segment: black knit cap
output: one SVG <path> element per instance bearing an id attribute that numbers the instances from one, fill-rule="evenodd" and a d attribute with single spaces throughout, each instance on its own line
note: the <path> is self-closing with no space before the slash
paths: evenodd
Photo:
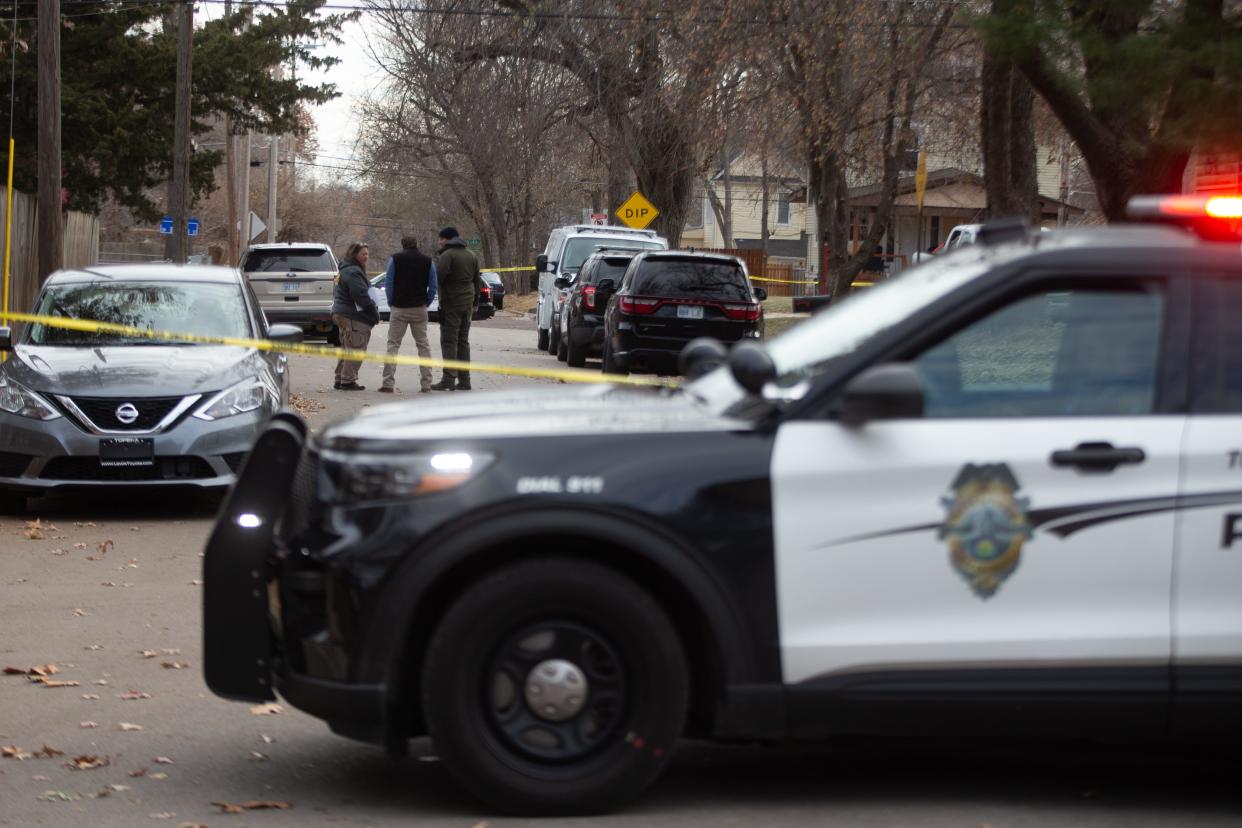
<path id="1" fill-rule="evenodd" d="M 439 238 L 450 240 L 459 236 L 458 230 L 452 226 L 448 226 L 439 231 Z"/>

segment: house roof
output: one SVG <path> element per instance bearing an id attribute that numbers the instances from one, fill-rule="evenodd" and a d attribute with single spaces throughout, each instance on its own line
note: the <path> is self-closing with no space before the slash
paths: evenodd
<path id="1" fill-rule="evenodd" d="M 805 258 L 807 250 L 806 239 L 806 233 L 802 232 L 800 239 L 768 239 L 768 252 L 769 256 L 785 258 Z M 734 240 L 736 249 L 762 249 L 762 239 L 751 239 L 739 238 Z"/>

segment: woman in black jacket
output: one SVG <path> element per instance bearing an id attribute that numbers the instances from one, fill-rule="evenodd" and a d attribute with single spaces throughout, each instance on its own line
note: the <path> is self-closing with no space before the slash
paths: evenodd
<path id="1" fill-rule="evenodd" d="M 379 322 L 379 310 L 369 294 L 366 267 L 369 257 L 369 249 L 365 243 L 355 242 L 350 244 L 339 266 L 339 272 L 335 284 L 331 311 L 333 320 L 339 330 L 340 347 L 366 351 L 369 342 L 372 327 Z M 341 359 L 336 365 L 334 388 L 338 390 L 366 390 L 356 382 L 361 361 Z"/>

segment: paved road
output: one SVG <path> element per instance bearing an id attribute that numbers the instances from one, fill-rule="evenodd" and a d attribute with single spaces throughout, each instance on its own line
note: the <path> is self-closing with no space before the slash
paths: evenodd
<path id="1" fill-rule="evenodd" d="M 0 758 L 0 826 L 66 826 L 205 825 L 211 826 L 404 825 L 450 826 L 523 825 L 530 821 L 496 819 L 459 793 L 423 739 L 404 761 L 390 761 L 381 750 L 333 736 L 323 724 L 288 707 L 273 715 L 253 715 L 250 707 L 213 698 L 202 683 L 199 614 L 200 555 L 217 501 L 207 496 L 63 497 L 38 504 L 39 530 L 13 518 L 0 519 L 0 666 L 24 668 L 53 663 L 60 669 L 51 679 L 77 682 L 77 686 L 45 687 L 19 675 L 0 676 L 0 746 L 23 748 L 32 758 Z M 665 777 L 635 808 L 609 818 L 561 820 L 559 825 L 672 826 L 919 826 L 951 828 L 1053 826 L 1238 826 L 1242 821 L 1241 767 L 1235 755 L 1198 761 L 1124 753 L 1100 754 L 959 746 L 724 747 L 686 743 Z M 325 407 L 309 416 L 317 424 L 390 399 L 371 390 L 350 395 L 331 391 L 331 364 L 294 361 L 294 390 Z M 558 364 L 533 350 L 534 334 L 526 320 L 497 320 L 476 327 L 477 357 L 535 366 Z M 288 802 L 292 808 L 225 815 L 212 802 L 239 803 L 250 801 Z M 534 381 L 476 375 L 476 387 L 487 389 Z M 377 367 L 364 368 L 363 383 L 376 387 Z M 85 771 L 65 766 L 80 757 L 83 764 L 108 763 Z M 40 756 L 47 746 L 64 755 Z"/>

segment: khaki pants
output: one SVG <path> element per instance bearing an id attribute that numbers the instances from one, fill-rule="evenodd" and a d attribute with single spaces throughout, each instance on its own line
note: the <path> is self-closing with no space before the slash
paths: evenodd
<path id="1" fill-rule="evenodd" d="M 447 360 L 455 360 L 465 362 L 470 361 L 469 330 L 474 310 L 470 306 L 462 310 L 447 310 L 442 307 L 440 313 L 440 327 L 442 359 Z M 470 372 L 446 368 L 443 372 L 444 376 L 468 384 L 470 380 Z"/>
<path id="2" fill-rule="evenodd" d="M 372 329 L 370 325 L 336 314 L 332 319 L 339 329 L 340 347 L 365 351 L 368 345 Z M 338 360 L 335 370 L 335 382 L 339 384 L 347 384 L 356 382 L 361 361 L 354 361 Z"/>
<path id="3" fill-rule="evenodd" d="M 407 326 L 411 332 L 419 357 L 432 358 L 428 334 L 428 311 L 426 307 L 397 308 L 393 307 L 390 311 L 390 317 L 387 338 L 387 355 L 392 356 L 398 354 Z M 396 364 L 386 363 L 383 368 L 382 386 L 388 388 L 395 387 Z M 423 390 L 429 389 L 432 384 L 432 369 L 428 366 L 420 366 L 420 383 Z"/>

